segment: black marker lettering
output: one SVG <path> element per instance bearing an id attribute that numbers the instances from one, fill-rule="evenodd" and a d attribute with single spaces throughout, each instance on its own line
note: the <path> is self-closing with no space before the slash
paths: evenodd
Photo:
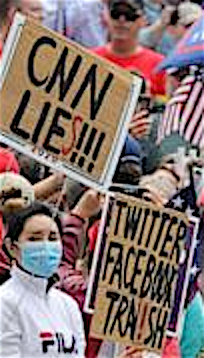
<path id="1" fill-rule="evenodd" d="M 31 82 L 37 87 L 39 87 L 46 83 L 48 79 L 48 76 L 41 80 L 36 78 L 34 71 L 35 66 L 34 65 L 34 61 L 37 51 L 41 46 L 46 45 L 56 48 L 56 42 L 51 38 L 44 36 L 37 40 L 32 49 L 28 60 L 28 72 Z M 46 69 L 46 66 L 45 67 Z"/>
<path id="2" fill-rule="evenodd" d="M 10 126 L 11 131 L 21 137 L 25 139 L 27 139 L 30 137 L 28 133 L 23 130 L 24 129 L 19 128 L 19 124 L 25 111 L 27 106 L 30 99 L 30 95 L 31 95 L 30 91 L 26 90 L 24 94 L 21 101 L 20 105 L 16 113 Z"/>
<path id="3" fill-rule="evenodd" d="M 104 333 L 105 335 L 108 326 L 112 310 L 115 302 L 119 299 L 120 295 L 117 293 L 111 292 L 107 292 L 106 295 L 106 297 L 111 299 L 111 300 L 108 311 L 104 328 Z"/>
<path id="4" fill-rule="evenodd" d="M 93 65 L 92 65 L 85 78 L 76 96 L 72 102 L 71 107 L 73 109 L 75 109 L 81 99 L 82 96 L 86 89 L 90 84 L 91 88 L 91 99 L 90 108 L 91 110 L 90 119 L 93 120 L 95 119 L 97 114 L 104 99 L 105 95 L 108 90 L 113 79 L 113 74 L 109 73 L 107 78 L 106 79 L 102 88 L 99 93 L 98 98 L 96 98 L 96 77 L 97 65 L 95 64 Z"/>
<path id="5" fill-rule="evenodd" d="M 64 80 L 65 75 L 66 57 L 67 59 L 68 52 L 68 48 L 64 48 L 64 49 L 58 62 L 54 72 L 46 88 L 46 92 L 49 93 L 52 89 L 59 75 L 60 80 L 60 84 L 59 89 L 60 87 L 59 100 L 63 101 L 70 87 L 74 80 L 74 79 L 82 61 L 82 57 L 78 55 L 69 73 L 68 77 Z"/>
<path id="6" fill-rule="evenodd" d="M 55 115 L 46 139 L 43 146 L 46 149 L 58 154 L 60 153 L 60 150 L 51 146 L 49 143 L 53 135 L 54 134 L 59 136 L 63 138 L 65 133 L 64 129 L 62 127 L 58 126 L 58 121 L 60 116 L 64 116 L 62 117 L 70 121 L 71 117 L 70 113 L 60 108 L 57 108 Z"/>

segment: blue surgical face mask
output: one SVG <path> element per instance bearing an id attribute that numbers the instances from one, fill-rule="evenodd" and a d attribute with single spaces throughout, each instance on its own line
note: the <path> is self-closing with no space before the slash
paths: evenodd
<path id="1" fill-rule="evenodd" d="M 52 242 L 48 241 L 40 241 L 38 242 L 26 242 L 20 245 L 21 255 L 21 265 L 23 269 L 34 275 L 42 277 L 47 278 L 51 277 L 57 270 L 59 266 L 61 260 L 62 254 L 62 245 L 60 241 L 56 241 Z"/>

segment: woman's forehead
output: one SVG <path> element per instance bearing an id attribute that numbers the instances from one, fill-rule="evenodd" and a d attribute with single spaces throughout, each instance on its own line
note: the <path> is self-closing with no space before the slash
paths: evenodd
<path id="1" fill-rule="evenodd" d="M 31 232 L 32 230 L 33 234 L 35 231 L 36 233 L 47 229 L 51 229 L 55 231 L 58 230 L 57 224 L 56 223 L 53 218 L 43 214 L 36 214 L 26 219 L 24 226 L 24 230 Z"/>

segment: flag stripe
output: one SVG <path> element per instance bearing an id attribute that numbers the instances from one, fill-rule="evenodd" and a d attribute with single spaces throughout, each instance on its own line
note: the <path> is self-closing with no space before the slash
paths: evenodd
<path id="1" fill-rule="evenodd" d="M 186 130 L 185 135 L 186 138 L 193 143 L 196 144 L 196 140 L 195 143 L 194 142 L 195 136 L 199 129 L 199 127 L 202 127 L 202 121 L 203 107 L 204 95 L 202 95 L 199 100 L 197 106 L 196 106 L 189 124 Z"/>
<path id="2" fill-rule="evenodd" d="M 194 111 L 196 100 L 197 102 L 201 89 L 201 87 L 199 82 L 196 82 L 194 86 L 193 87 L 187 102 L 186 103 L 182 116 L 181 120 L 180 133 L 182 135 L 186 129 L 188 121 L 190 120 L 190 117 L 193 111 Z"/>
<path id="3" fill-rule="evenodd" d="M 202 147 L 204 143 L 204 126 L 203 122 L 204 104 L 204 86 L 202 80 L 199 79 L 193 76 L 187 76 L 182 82 L 180 87 L 174 92 L 173 96 L 167 104 L 163 117 L 158 127 L 157 138 L 157 143 L 160 144 L 165 137 L 169 136 L 173 133 L 177 133 L 181 136 L 187 141 L 195 145 L 199 145 L 199 147 Z"/>
<path id="4" fill-rule="evenodd" d="M 180 103 L 184 103 L 188 98 L 188 94 L 181 94 L 177 96 L 172 98 L 168 103 L 169 107 L 170 106 L 174 104 L 178 104 L 180 101 Z"/>
<path id="5" fill-rule="evenodd" d="M 163 117 L 161 119 L 161 123 L 162 121 L 160 129 L 161 130 L 160 135 L 161 136 L 157 139 L 159 140 L 158 143 L 158 145 L 165 136 L 166 131 L 165 131 L 167 123 L 168 123 L 168 119 L 170 114 L 171 108 L 171 106 L 167 106 Z"/>
<path id="6" fill-rule="evenodd" d="M 199 140 L 198 138 L 199 147 L 202 148 L 204 147 L 204 113 L 202 116 L 202 130 Z"/>
<path id="7" fill-rule="evenodd" d="M 182 104 L 180 103 L 179 102 L 176 108 L 174 119 L 173 128 L 173 132 L 177 132 L 179 131 L 179 127 L 180 123 L 179 124 L 181 111 Z"/>
<path id="8" fill-rule="evenodd" d="M 168 119 L 166 128 L 166 132 L 165 134 L 166 136 L 170 136 L 173 124 L 176 111 L 177 107 L 176 105 L 174 106 L 172 106 L 171 109 L 171 115 Z"/>

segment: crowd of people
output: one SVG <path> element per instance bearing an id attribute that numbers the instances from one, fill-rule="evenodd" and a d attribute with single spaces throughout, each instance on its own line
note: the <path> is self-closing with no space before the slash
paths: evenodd
<path id="1" fill-rule="evenodd" d="M 143 83 L 134 116 L 129 123 L 124 147 L 121 153 L 110 190 L 125 193 L 153 203 L 159 207 L 171 207 L 172 199 L 182 192 L 200 219 L 199 235 L 200 244 L 196 256 L 198 270 L 189 283 L 185 306 L 182 316 L 182 328 L 176 337 L 165 337 L 161 358 L 204 358 L 204 216 L 203 212 L 204 160 L 202 156 L 202 148 L 198 147 L 192 152 L 192 145 L 179 135 L 171 135 L 168 140 L 158 144 L 158 129 L 165 112 L 166 105 L 186 78 L 199 75 L 202 81 L 203 67 L 186 66 L 159 71 L 159 66 L 196 21 L 203 16 L 204 1 L 186 0 L 27 0 L 0 0 L 0 58 L 16 10 L 33 17 L 47 27 L 62 34 L 98 55 L 120 67 L 121 71 L 127 71 L 142 78 Z M 155 353 L 139 350 L 134 347 L 123 347 L 107 344 L 108 348 L 104 351 L 105 342 L 90 336 L 91 315 L 84 312 L 84 304 L 90 270 L 99 229 L 104 200 L 103 195 L 28 157 L 7 146 L 2 139 L 0 146 L 0 324 L 0 358 L 11 358 L 58 357 L 63 356 L 79 358 L 149 358 L 160 357 Z M 185 194 L 190 191 L 191 199 Z M 181 205 L 174 208 L 181 211 Z"/>

